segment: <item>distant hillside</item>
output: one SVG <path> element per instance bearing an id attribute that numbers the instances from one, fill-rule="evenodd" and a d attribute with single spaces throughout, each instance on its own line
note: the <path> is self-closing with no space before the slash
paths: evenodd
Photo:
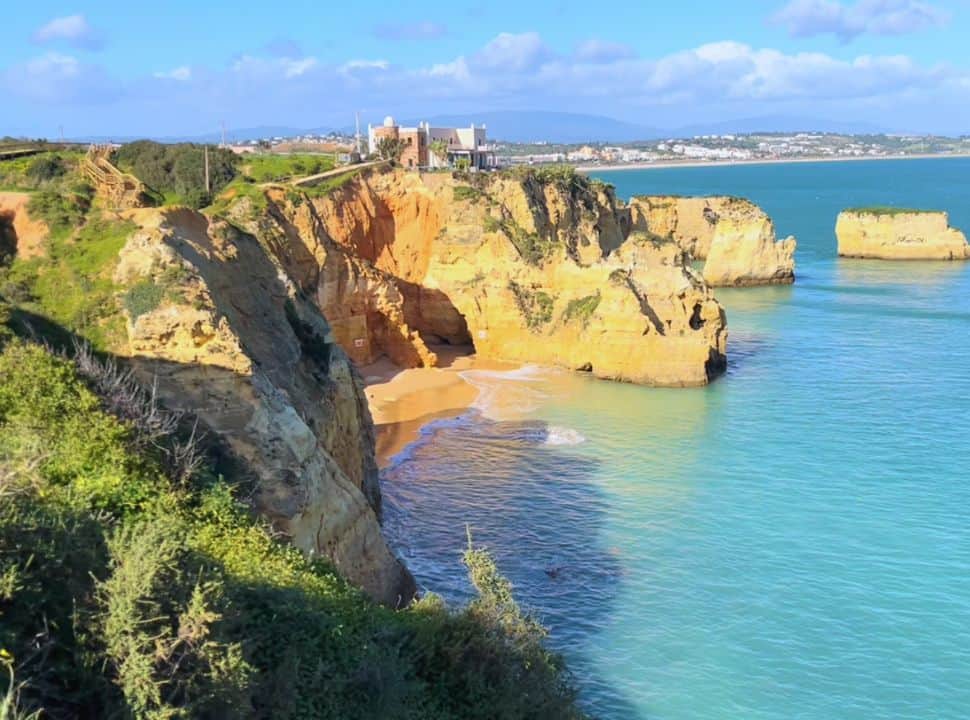
<path id="1" fill-rule="evenodd" d="M 286 126 L 258 126 L 250 128 L 228 128 L 226 132 L 226 138 L 228 142 L 240 142 L 277 137 L 290 137 L 310 133 L 320 135 L 325 135 L 331 132 L 335 128 L 297 128 Z M 138 140 L 151 140 L 164 143 L 178 143 L 182 142 L 205 143 L 216 143 L 221 142 L 221 132 L 218 131 L 196 135 L 161 136 L 157 135 L 91 135 L 72 138 L 73 141 L 101 143 L 106 142 L 130 142 Z"/>
<path id="2" fill-rule="evenodd" d="M 471 124 L 486 124 L 489 137 L 512 142 L 526 142 L 545 141 L 559 143 L 606 142 L 625 142 L 658 138 L 664 135 L 665 131 L 603 116 L 546 111 L 495 111 L 474 114 L 440 115 L 417 119 L 407 124 L 424 121 L 443 126 L 467 126 Z"/>
<path id="3" fill-rule="evenodd" d="M 758 117 L 738 119 L 683 126 L 673 131 L 676 135 L 689 137 L 697 135 L 718 134 L 745 134 L 765 132 L 823 132 L 855 135 L 864 134 L 878 134 L 887 132 L 886 128 L 869 123 L 789 116 L 762 116 Z"/>
<path id="4" fill-rule="evenodd" d="M 549 111 L 487 111 L 482 113 L 443 114 L 397 118 L 401 124 L 412 126 L 425 121 L 437 126 L 467 126 L 473 123 L 486 125 L 489 137 L 498 140 L 526 143 L 540 141 L 564 144 L 606 142 L 621 143 L 666 138 L 681 138 L 708 134 L 812 131 L 851 134 L 875 134 L 894 130 L 869 123 L 793 116 L 766 116 L 709 122 L 664 128 L 599 115 Z M 298 128 L 286 126 L 260 126 L 248 128 L 231 128 L 227 130 L 227 139 L 234 142 L 276 137 L 290 137 L 308 133 L 324 135 L 334 131 L 352 135 L 355 129 L 349 124 L 343 127 Z M 221 138 L 219 131 L 193 136 L 154 136 L 147 138 L 161 142 L 219 142 Z M 73 138 L 85 142 L 130 142 L 144 136 L 104 135 Z M 366 122 L 379 123 L 384 118 L 362 117 L 362 126 L 366 133 Z"/>

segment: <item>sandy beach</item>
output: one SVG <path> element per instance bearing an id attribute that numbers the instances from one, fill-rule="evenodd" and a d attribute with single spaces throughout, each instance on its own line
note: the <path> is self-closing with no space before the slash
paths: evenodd
<path id="1" fill-rule="evenodd" d="M 459 416 L 473 404 L 480 391 L 462 377 L 461 373 L 468 370 L 510 370 L 518 367 L 512 364 L 481 360 L 474 355 L 471 347 L 436 346 L 432 348 L 439 357 L 439 367 L 402 369 L 385 358 L 359 369 L 365 381 L 365 392 L 376 428 L 376 450 L 379 467 L 386 467 L 391 458 L 416 439 L 422 426 L 434 420 Z"/>
<path id="2" fill-rule="evenodd" d="M 922 154 L 846 157 L 779 158 L 746 160 L 725 160 L 707 161 L 687 160 L 683 161 L 671 160 L 618 164 L 583 165 L 575 167 L 578 172 L 660 169 L 752 165 L 789 164 L 899 160 L 968 158 L 970 154 L 962 153 L 940 154 Z"/>

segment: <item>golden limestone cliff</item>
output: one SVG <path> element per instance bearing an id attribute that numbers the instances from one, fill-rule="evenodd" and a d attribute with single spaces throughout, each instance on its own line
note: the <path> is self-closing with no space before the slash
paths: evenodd
<path id="1" fill-rule="evenodd" d="M 306 552 L 329 558 L 344 575 L 379 600 L 393 605 L 411 599 L 414 580 L 386 546 L 379 527 L 380 497 L 372 424 L 359 376 L 319 312 L 289 276 L 272 251 L 244 231 L 185 208 L 130 210 L 124 215 L 138 226 L 121 251 L 114 273 L 115 283 L 124 288 L 130 361 L 140 379 L 155 387 L 166 405 L 194 412 L 208 432 L 226 445 L 239 466 L 235 471 L 253 480 L 255 509 Z"/>
<path id="2" fill-rule="evenodd" d="M 947 213 L 941 212 L 873 208 L 845 211 L 839 214 L 836 226 L 839 256 L 884 259 L 960 260 L 970 258 L 970 247 L 963 232 L 949 226 Z"/>
<path id="3" fill-rule="evenodd" d="M 721 217 L 730 214 L 732 206 L 739 201 L 731 197 L 638 196 L 631 199 L 630 205 L 633 227 L 660 237 L 673 239 L 696 260 L 704 260 L 708 255 L 718 221 Z"/>
<path id="4" fill-rule="evenodd" d="M 714 237 L 703 268 L 703 275 L 706 281 L 713 286 L 744 286 L 774 284 L 788 284 L 794 282 L 796 240 L 792 236 L 778 242 L 771 219 L 758 207 L 745 201 L 743 207 L 731 214 L 722 216 L 717 223 Z"/>
<path id="5" fill-rule="evenodd" d="M 731 197 L 642 196 L 631 199 L 631 215 L 634 228 L 662 238 L 672 239 L 694 258 L 705 261 L 703 273 L 705 279 L 711 286 L 742 286 L 790 283 L 794 281 L 794 256 L 796 241 L 791 237 L 777 242 L 773 222 L 762 209 L 747 200 Z"/>
<path id="6" fill-rule="evenodd" d="M 725 315 L 706 284 L 687 264 L 684 252 L 675 244 L 630 231 L 629 210 L 618 205 L 609 187 L 573 174 L 544 176 L 540 173 L 479 175 L 457 180 L 450 175 L 384 171 L 362 175 L 330 195 L 317 198 L 270 195 L 266 220 L 249 221 L 266 244 L 287 247 L 281 262 L 332 323 L 336 340 L 350 353 L 364 360 L 382 352 L 410 366 L 436 364 L 428 346 L 437 343 L 472 344 L 481 357 L 554 365 L 590 372 L 599 377 L 664 386 L 701 385 L 724 370 L 727 332 Z"/>

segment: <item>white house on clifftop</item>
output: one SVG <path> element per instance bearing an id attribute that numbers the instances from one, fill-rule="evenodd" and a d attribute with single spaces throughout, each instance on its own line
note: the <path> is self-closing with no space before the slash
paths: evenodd
<path id="1" fill-rule="evenodd" d="M 436 168 L 453 166 L 467 162 L 468 168 L 485 169 L 496 165 L 494 152 L 487 147 L 486 127 L 473 125 L 467 128 L 447 128 L 431 127 L 428 122 L 421 123 L 416 127 L 399 127 L 392 117 L 388 115 L 381 126 L 368 125 L 368 141 L 370 152 L 376 152 L 378 144 L 382 138 L 400 139 L 404 144 L 400 162 L 404 167 L 423 168 Z"/>

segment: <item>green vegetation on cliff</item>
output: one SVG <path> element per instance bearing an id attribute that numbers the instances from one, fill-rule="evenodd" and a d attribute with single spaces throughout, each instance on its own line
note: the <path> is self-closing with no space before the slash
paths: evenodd
<path id="1" fill-rule="evenodd" d="M 565 323 L 577 321 L 586 326 L 601 302 L 601 295 L 599 289 L 595 294 L 570 300 L 567 305 L 562 315 L 562 321 Z"/>
<path id="2" fill-rule="evenodd" d="M 0 666 L 0 699 L 6 692 L 9 718 L 41 710 L 45 717 L 218 718 L 393 718 L 397 719 L 578 718 L 572 686 L 559 658 L 545 649 L 543 628 L 519 607 L 488 554 L 469 545 L 464 559 L 479 597 L 457 612 L 430 595 L 401 611 L 376 605 L 340 578 L 326 562 L 306 558 L 252 515 L 246 501 L 249 488 L 219 474 L 190 418 L 167 412 L 126 374 L 82 348 L 73 361 L 7 334 L 0 358 Z"/>
<path id="3" fill-rule="evenodd" d="M 508 287 L 515 297 L 517 305 L 530 330 L 537 331 L 550 322 L 555 301 L 551 295 L 537 288 L 524 286 L 511 280 Z"/>
<path id="4" fill-rule="evenodd" d="M 118 289 L 112 278 L 118 254 L 135 228 L 133 223 L 114 219 L 93 212 L 80 216 L 80 226 L 72 230 L 70 226 L 51 223 L 52 215 L 40 213 L 51 224 L 52 232 L 46 243 L 43 256 L 30 259 L 13 258 L 9 265 L 0 265 L 0 298 L 4 298 L 28 312 L 42 317 L 67 331 L 78 334 L 100 350 L 112 347 L 124 334 L 124 323 L 114 296 Z M 30 208 L 32 214 L 37 212 L 36 203 L 44 196 L 40 194 L 33 197 Z"/>
<path id="5" fill-rule="evenodd" d="M 868 206 L 848 208 L 842 212 L 857 214 L 866 214 L 880 216 L 890 216 L 906 214 L 935 214 L 943 211 L 928 209 L 919 209 L 900 207 L 875 205 L 873 206 Z"/>
<path id="6" fill-rule="evenodd" d="M 39 154 L 8 159 L 0 159 L 0 190 L 32 191 L 57 184 L 74 169 L 83 153 L 77 150 L 53 150 Z"/>
<path id="7" fill-rule="evenodd" d="M 269 182 L 282 182 L 313 175 L 327 171 L 334 167 L 334 161 L 332 157 L 324 155 L 302 154 L 256 154 L 247 156 L 241 160 L 243 174 L 254 182 L 262 183 Z"/>
<path id="8" fill-rule="evenodd" d="M 121 170 L 131 173 L 151 188 L 162 194 L 167 204 L 184 204 L 194 208 L 199 208 L 209 204 L 212 198 L 237 175 L 238 156 L 230 150 L 209 146 L 208 151 L 210 190 L 206 192 L 205 177 L 205 146 L 190 143 L 166 144 L 143 140 L 122 145 L 112 156 L 112 160 Z"/>

